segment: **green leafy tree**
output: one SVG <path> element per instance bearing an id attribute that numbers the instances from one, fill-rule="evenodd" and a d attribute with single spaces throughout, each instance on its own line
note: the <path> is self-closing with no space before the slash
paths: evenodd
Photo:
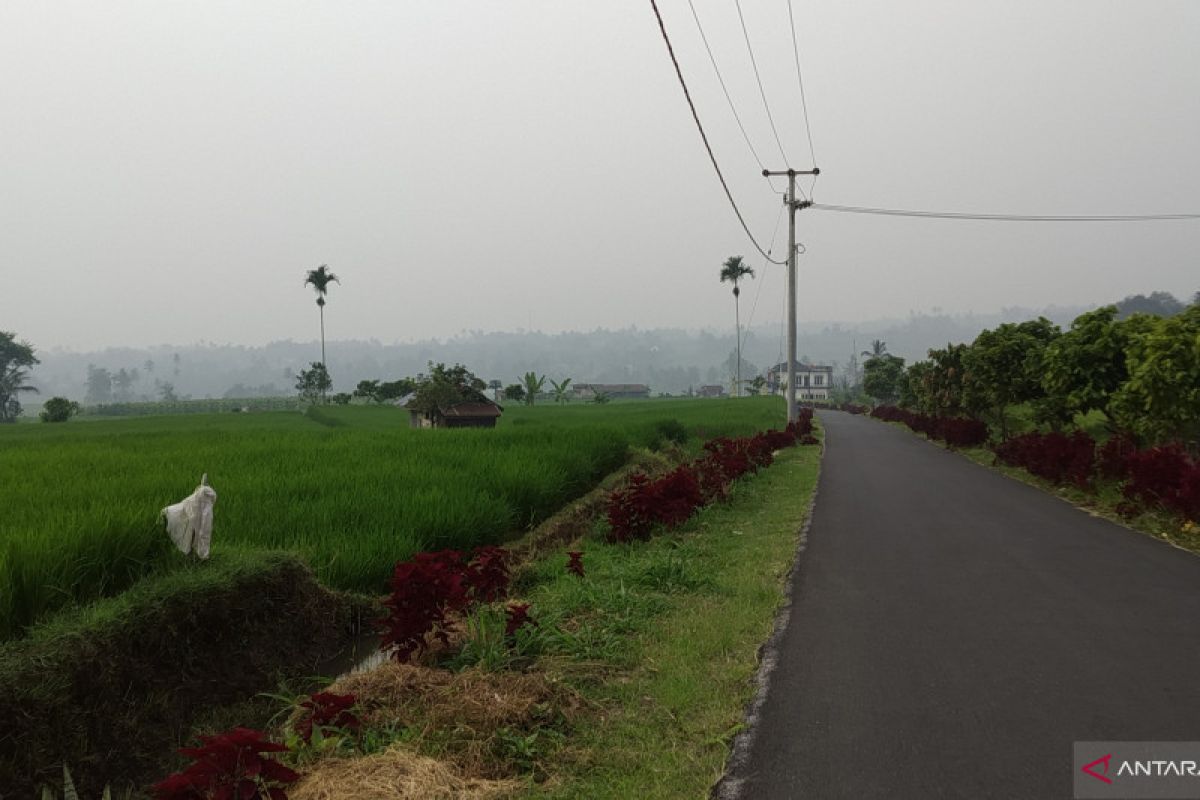
<path id="1" fill-rule="evenodd" d="M 160 401 L 166 403 L 171 403 L 178 402 L 179 398 L 175 390 L 173 383 L 164 381 L 157 383 L 157 389 L 159 393 Z"/>
<path id="2" fill-rule="evenodd" d="M 1125 358 L 1129 377 L 1116 391 L 1109 406 L 1119 425 L 1150 441 L 1158 442 L 1181 440 L 1195 450 L 1200 439 L 1200 306 L 1190 306 L 1183 313 L 1163 318 L 1141 318 L 1130 335 Z M 1139 321 L 1138 316 L 1128 322 Z"/>
<path id="3" fill-rule="evenodd" d="M 311 285 L 317 294 L 316 302 L 319 308 L 320 318 L 321 348 L 321 365 L 327 364 L 326 357 L 323 312 L 326 302 L 325 298 L 331 283 L 340 283 L 340 279 L 328 269 L 327 265 L 323 264 L 317 268 L 307 271 L 304 286 Z"/>
<path id="4" fill-rule="evenodd" d="M 1038 409 L 1038 418 L 1057 427 L 1069 421 L 1077 414 L 1099 409 L 1111 418 L 1110 402 L 1118 389 L 1129 377 L 1126 356 L 1132 333 L 1149 322 L 1148 317 L 1136 317 L 1124 322 L 1117 322 L 1118 308 L 1110 305 L 1082 314 L 1074 320 L 1069 330 L 1047 345 L 1043 360 L 1041 384 L 1046 394 Z"/>
<path id="5" fill-rule="evenodd" d="M 534 372 L 530 371 L 525 374 L 522 379 L 523 387 L 525 391 L 525 405 L 534 406 L 537 395 L 542 392 L 546 379 L 544 375 L 539 377 Z"/>
<path id="6" fill-rule="evenodd" d="M 42 422 L 52 423 L 65 422 L 81 411 L 78 403 L 63 397 L 53 397 L 46 401 L 42 411 L 39 416 Z"/>
<path id="7" fill-rule="evenodd" d="M 382 401 L 380 394 L 381 380 L 360 380 L 353 393 L 354 397 L 377 403 Z"/>
<path id="8" fill-rule="evenodd" d="M 927 413 L 928 400 L 924 395 L 927 374 L 932 367 L 931 361 L 920 361 L 912 364 L 905 370 L 900 382 L 898 394 L 899 405 L 911 409 L 915 409 Z"/>
<path id="9" fill-rule="evenodd" d="M 766 378 L 761 375 L 756 375 L 750 382 L 750 386 L 754 394 L 761 394 L 766 384 Z"/>
<path id="10" fill-rule="evenodd" d="M 33 346 L 26 341 L 17 342 L 15 333 L 0 331 L 0 423 L 13 423 L 23 411 L 18 396 L 22 393 L 36 393 L 38 389 L 27 383 L 30 368 L 39 363 L 34 354 Z"/>
<path id="11" fill-rule="evenodd" d="M 963 360 L 969 347 L 964 344 L 948 344 L 945 348 L 928 350 L 928 360 L 915 363 L 908 370 L 906 391 L 913 408 L 934 416 L 960 416 L 964 409 L 964 374 Z"/>
<path id="12" fill-rule="evenodd" d="M 572 379 L 567 378 L 560 382 L 551 380 L 554 396 L 555 403 L 564 403 L 569 402 L 570 398 L 568 392 Z"/>
<path id="13" fill-rule="evenodd" d="M 744 263 L 742 255 L 728 257 L 723 263 L 720 273 L 720 283 L 731 282 L 733 285 L 733 295 L 735 299 L 735 321 L 736 355 L 735 383 L 737 395 L 740 396 L 741 390 L 741 362 L 740 309 L 740 294 L 739 281 L 748 278 L 753 278 L 755 274 L 753 269 Z"/>
<path id="14" fill-rule="evenodd" d="M 311 403 L 318 402 L 333 384 L 323 363 L 318 362 L 313 362 L 308 370 L 301 370 L 296 379 L 295 387 L 301 398 Z"/>
<path id="15" fill-rule="evenodd" d="M 602 405 L 611 402 L 611 395 L 604 391 L 598 391 L 593 396 L 591 402 L 595 404 L 600 404 Z"/>
<path id="16" fill-rule="evenodd" d="M 1060 335 L 1058 327 L 1042 316 L 1035 320 L 1019 323 L 1005 323 L 995 329 L 982 331 L 964 355 L 964 402 L 969 411 L 989 417 L 1000 427 L 1002 437 L 1008 439 L 1008 410 L 1015 405 L 1037 401 L 1045 396 L 1041 381 L 1044 354 L 1048 345 Z"/>
<path id="17" fill-rule="evenodd" d="M 902 386 L 904 371 L 904 359 L 893 355 L 885 354 L 868 358 L 863 365 L 864 376 L 863 385 L 866 393 L 880 403 L 893 403 L 898 399 Z"/>
<path id="18" fill-rule="evenodd" d="M 417 381 L 411 378 L 402 378 L 395 381 L 386 382 L 382 382 L 379 387 L 378 397 L 380 402 L 399 399 L 416 391 L 417 385 Z"/>
<path id="19" fill-rule="evenodd" d="M 408 404 L 409 409 L 428 414 L 435 413 L 439 410 L 463 402 L 488 400 L 484 394 L 487 384 L 462 365 L 458 363 L 449 368 L 443 363 L 428 362 L 428 374 L 421 374 L 416 380 L 415 396 Z"/>
<path id="20" fill-rule="evenodd" d="M 514 402 L 522 402 L 525 398 L 525 389 L 522 384 L 516 383 L 504 388 L 503 392 L 505 399 Z"/>

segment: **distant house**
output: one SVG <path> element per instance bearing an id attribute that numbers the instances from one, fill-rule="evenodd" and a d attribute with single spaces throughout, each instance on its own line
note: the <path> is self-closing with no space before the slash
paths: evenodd
<path id="1" fill-rule="evenodd" d="M 412 428 L 494 428 L 498 419 L 503 412 L 503 407 L 481 395 L 478 398 L 446 406 L 440 406 L 432 411 L 426 412 L 410 409 L 410 423 Z"/>
<path id="2" fill-rule="evenodd" d="M 650 388 L 642 384 L 584 384 L 573 384 L 572 388 L 577 399 L 590 400 L 602 393 L 612 399 L 648 399 L 650 395 Z"/>
<path id="3" fill-rule="evenodd" d="M 832 387 L 833 377 L 833 368 L 829 366 L 806 364 L 796 361 L 794 373 L 796 377 L 795 394 L 797 400 L 827 401 Z M 773 394 L 786 394 L 786 388 L 790 383 L 787 362 L 782 362 L 767 370 L 767 390 Z"/>
<path id="4" fill-rule="evenodd" d="M 724 387 L 720 385 L 706 385 L 699 387 L 696 393 L 697 397 L 704 397 L 708 398 L 715 397 L 723 397 L 726 393 Z"/>

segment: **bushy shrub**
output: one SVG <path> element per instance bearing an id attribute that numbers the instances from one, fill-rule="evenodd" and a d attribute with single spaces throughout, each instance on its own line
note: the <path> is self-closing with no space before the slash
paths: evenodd
<path id="1" fill-rule="evenodd" d="M 1096 447 L 1093 439 L 1081 430 L 1069 435 L 1057 432 L 1045 433 L 1033 432 L 1014 437 L 996 445 L 994 451 L 999 459 L 1010 465 L 1021 467 L 1056 484 L 1071 483 L 1080 488 L 1086 489 L 1090 486 L 1096 463 Z"/>
<path id="2" fill-rule="evenodd" d="M 893 406 L 878 406 L 870 412 L 872 417 L 886 421 L 903 423 L 913 431 L 924 434 L 930 438 L 940 440 L 953 447 L 972 447 L 984 444 L 989 439 L 989 430 L 985 423 L 976 419 L 949 417 L 936 417 Z"/>
<path id="3" fill-rule="evenodd" d="M 447 612 L 464 610 L 473 603 L 494 601 L 506 595 L 509 587 L 508 554 L 502 547 L 486 546 L 474 549 L 470 562 L 465 560 L 460 552 L 453 550 L 419 553 L 410 560 L 395 564 L 391 581 L 391 592 L 384 602 L 388 614 L 378 623 L 381 630 L 381 649 L 392 650 L 393 657 L 400 661 L 406 661 L 427 647 L 429 634 L 447 644 L 446 618 Z"/>
<path id="4" fill-rule="evenodd" d="M 607 510 L 608 542 L 621 542 L 647 539 L 656 525 L 674 527 L 685 521 L 699 508 L 725 496 L 731 483 L 739 477 L 772 464 L 775 450 L 801 443 L 817 443 L 812 434 L 812 409 L 801 409 L 798 420 L 782 431 L 768 430 L 751 437 L 735 438 L 719 437 L 704 443 L 705 455 L 690 464 L 682 465 L 664 476 L 653 480 L 641 473 L 632 476 L 626 486 L 610 493 Z"/>
<path id="5" fill-rule="evenodd" d="M 1127 455 L 1125 462 L 1128 478 L 1122 492 L 1128 500 L 1161 507 L 1200 522 L 1200 465 L 1192 461 L 1179 443 L 1173 444 L 1136 451 Z"/>

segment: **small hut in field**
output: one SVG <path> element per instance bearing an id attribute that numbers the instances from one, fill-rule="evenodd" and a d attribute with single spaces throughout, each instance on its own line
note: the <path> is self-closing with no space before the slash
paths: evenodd
<path id="1" fill-rule="evenodd" d="M 498 419 L 503 414 L 503 408 L 497 403 L 481 395 L 458 402 L 438 405 L 426 411 L 410 408 L 410 423 L 412 428 L 494 428 Z"/>

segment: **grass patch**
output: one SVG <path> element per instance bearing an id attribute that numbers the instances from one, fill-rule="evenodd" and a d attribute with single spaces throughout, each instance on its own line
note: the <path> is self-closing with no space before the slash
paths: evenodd
<path id="1" fill-rule="evenodd" d="M 819 448 L 797 447 L 782 452 L 773 466 L 736 485 L 727 503 L 708 507 L 672 535 L 620 547 L 585 543 L 586 579 L 563 574 L 563 559 L 548 560 L 537 567 L 543 579 L 527 595 L 542 619 L 562 631 L 563 641 L 552 644 L 543 662 L 598 710 L 555 756 L 557 766 L 548 782 L 528 786 L 528 797 L 649 798 L 703 797 L 722 774 L 732 738 L 743 722 L 745 709 L 753 695 L 758 649 L 769 636 L 782 595 L 783 580 L 794 558 L 799 529 L 807 513 L 819 468 Z"/>

